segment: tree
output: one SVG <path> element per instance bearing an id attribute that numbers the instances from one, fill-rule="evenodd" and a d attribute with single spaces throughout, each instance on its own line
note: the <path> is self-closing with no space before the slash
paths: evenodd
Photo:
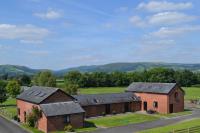
<path id="1" fill-rule="evenodd" d="M 72 84 L 68 83 L 70 84 L 65 84 L 65 86 L 63 90 L 67 93 L 71 95 L 76 95 L 78 91 L 79 86 L 76 84 Z"/>
<path id="2" fill-rule="evenodd" d="M 31 78 L 27 75 L 24 75 L 20 76 L 18 80 L 19 80 L 19 81 L 22 86 L 29 86 L 31 82 Z"/>
<path id="3" fill-rule="evenodd" d="M 197 74 L 196 76 L 193 72 L 192 72 L 188 70 L 179 70 L 181 71 L 176 71 L 175 76 L 175 78 L 176 82 L 177 82 L 182 86 L 188 87 L 192 85 L 197 84 L 198 80 Z"/>
<path id="4" fill-rule="evenodd" d="M 19 84 L 18 81 L 14 80 L 10 80 L 12 81 L 9 81 L 6 87 L 6 89 L 9 95 L 10 96 L 14 98 L 16 98 L 17 95 L 20 94 L 21 89 Z"/>
<path id="5" fill-rule="evenodd" d="M 55 87 L 56 85 L 56 79 L 52 73 L 53 72 L 47 71 L 42 71 L 44 72 L 40 72 L 34 76 L 33 81 L 34 81 L 34 85 L 40 86 Z"/>
<path id="6" fill-rule="evenodd" d="M 64 79 L 65 83 L 76 84 L 80 86 L 82 86 L 81 82 L 82 76 L 82 74 L 78 71 L 72 71 L 68 72 L 65 76 L 65 81 Z"/>
<path id="7" fill-rule="evenodd" d="M 148 73 L 148 77 L 149 75 L 148 80 L 150 82 L 165 82 L 163 83 L 175 82 L 174 75 L 174 70 L 172 69 L 163 68 L 159 67 L 160 68 L 154 68 L 149 70 Z"/>
<path id="8" fill-rule="evenodd" d="M 1 104 L 6 101 L 8 97 L 7 98 L 6 87 L 6 82 L 2 81 L 0 81 L 0 102 Z"/>

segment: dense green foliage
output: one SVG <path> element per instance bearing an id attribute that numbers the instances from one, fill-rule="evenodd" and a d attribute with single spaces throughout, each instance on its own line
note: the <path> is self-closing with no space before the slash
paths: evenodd
<path id="1" fill-rule="evenodd" d="M 40 110 L 39 111 L 38 107 L 33 107 L 30 113 L 28 114 L 27 119 L 27 124 L 31 127 L 37 127 L 38 125 L 38 120 L 41 118 L 42 114 Z"/>
<path id="2" fill-rule="evenodd" d="M 79 87 L 78 86 L 77 84 L 65 84 L 65 87 L 63 89 L 65 92 L 71 95 L 76 95 Z"/>
<path id="3" fill-rule="evenodd" d="M 20 94 L 21 88 L 19 83 L 17 82 L 19 81 L 14 80 L 10 80 L 12 81 L 9 81 L 6 87 L 7 92 L 10 97 L 15 98 L 16 98 L 17 95 Z"/>
<path id="4" fill-rule="evenodd" d="M 130 83 L 135 82 L 176 82 L 180 84 L 182 86 L 189 86 L 200 83 L 200 73 L 195 73 L 188 70 L 176 70 L 164 68 L 151 68 L 153 69 L 143 71 L 131 72 L 115 72 L 109 73 L 103 72 L 83 73 L 77 72 L 79 71 L 74 71 L 68 72 L 65 76 L 65 82 L 76 84 L 80 87 L 100 87 L 119 86 L 128 86 Z"/>
<path id="5" fill-rule="evenodd" d="M 54 75 L 53 76 L 52 72 L 48 71 L 42 71 L 44 72 L 40 72 L 35 75 L 33 79 L 33 81 L 34 85 L 41 86 L 55 87 L 56 85 L 56 79 Z"/>
<path id="6" fill-rule="evenodd" d="M 25 86 L 29 86 L 31 84 L 31 80 L 30 76 L 26 75 L 22 75 L 20 76 L 19 76 L 18 80 L 20 84 L 20 85 Z"/>
<path id="7" fill-rule="evenodd" d="M 0 104 L 1 104 L 7 100 L 8 96 L 7 97 L 6 86 L 6 82 L 2 81 L 0 81 Z"/>

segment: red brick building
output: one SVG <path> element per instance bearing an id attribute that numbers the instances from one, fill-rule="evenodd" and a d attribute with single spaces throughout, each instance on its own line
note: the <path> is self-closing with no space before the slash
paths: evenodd
<path id="1" fill-rule="evenodd" d="M 85 116 L 87 117 L 91 117 L 104 115 L 111 114 L 115 114 L 129 112 L 139 111 L 141 107 L 140 106 L 140 100 L 137 96 L 132 93 L 127 92 L 125 93 L 121 93 L 103 94 L 96 94 L 82 95 L 78 95 L 74 96 L 75 98 L 85 111 Z"/>
<path id="2" fill-rule="evenodd" d="M 83 127 L 84 123 L 84 112 L 85 112 L 77 102 L 74 102 L 74 98 L 61 90 L 57 88 L 43 87 L 34 86 L 20 94 L 17 98 L 17 102 L 18 116 L 20 120 L 20 122 L 24 123 L 27 121 L 27 117 L 30 112 L 31 112 L 33 107 L 38 107 L 42 112 L 42 117 L 39 119 L 38 124 L 38 129 L 42 131 L 47 132 L 59 130 L 63 130 L 65 128 L 63 127 L 70 123 L 73 127 L 78 128 Z"/>
<path id="3" fill-rule="evenodd" d="M 59 130 L 63 130 L 67 124 L 71 124 L 75 128 L 79 128 L 84 126 L 84 117 L 91 117 L 109 114 L 114 114 L 127 112 L 131 112 L 143 110 L 153 110 L 159 113 L 171 113 L 184 111 L 184 91 L 175 83 L 132 83 L 127 89 L 124 93 L 101 94 L 79 95 L 71 96 L 67 94 L 61 90 L 57 88 L 43 87 L 34 86 L 27 90 L 21 93 L 17 98 L 18 117 L 22 123 L 25 123 L 27 119 L 27 116 L 31 111 L 33 107 L 38 107 L 42 112 L 42 116 L 38 122 L 38 129 L 42 131 L 47 132 Z"/>
<path id="4" fill-rule="evenodd" d="M 179 86 L 175 83 L 132 83 L 127 89 L 126 91 L 128 92 L 132 92 L 133 93 L 141 99 L 141 110 L 153 110 L 157 112 L 165 114 L 170 113 L 172 113 L 184 111 L 184 90 Z"/>

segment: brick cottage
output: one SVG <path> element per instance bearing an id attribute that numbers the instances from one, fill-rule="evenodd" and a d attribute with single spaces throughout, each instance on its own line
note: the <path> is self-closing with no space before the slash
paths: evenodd
<path id="1" fill-rule="evenodd" d="M 68 94 L 57 88 L 44 87 L 34 86 L 27 90 L 21 93 L 17 98 L 17 103 L 18 115 L 20 122 L 25 123 L 27 120 L 27 115 L 29 114 L 33 107 L 38 107 L 42 112 L 42 116 L 38 122 L 38 129 L 45 132 L 57 131 L 58 130 L 63 130 L 67 124 L 71 124 L 75 128 L 80 128 L 84 126 L 84 118 L 89 117 L 100 116 L 108 114 L 114 114 L 121 113 L 138 111 L 143 110 L 153 110 L 159 113 L 163 113 L 164 114 L 184 111 L 184 91 L 175 83 L 132 83 L 126 90 L 124 93 L 98 94 L 76 95 L 72 96 Z"/>

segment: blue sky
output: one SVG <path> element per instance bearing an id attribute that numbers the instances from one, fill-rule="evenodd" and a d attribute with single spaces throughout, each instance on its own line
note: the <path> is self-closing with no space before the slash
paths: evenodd
<path id="1" fill-rule="evenodd" d="M 40 68 L 59 69 L 76 66 L 85 65 L 104 64 L 114 62 L 165 62 L 188 63 L 200 63 L 200 36 L 200 0 L 168 0 L 164 1 L 158 0 L 83 0 L 7 0 L 1 1 L 0 6 L 0 64 L 8 64 L 23 65 L 35 68 Z"/>

